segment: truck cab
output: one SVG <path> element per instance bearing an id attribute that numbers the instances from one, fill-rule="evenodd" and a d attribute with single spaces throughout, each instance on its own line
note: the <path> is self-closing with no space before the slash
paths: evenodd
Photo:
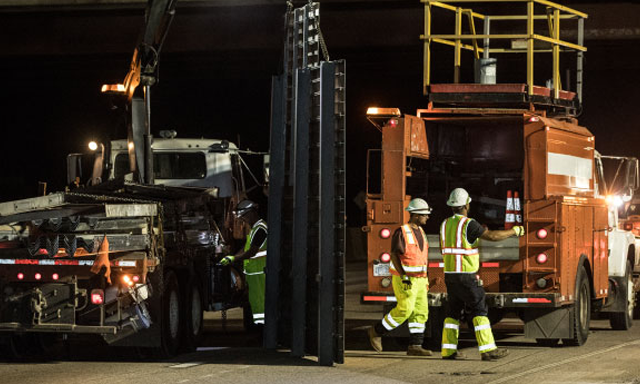
<path id="1" fill-rule="evenodd" d="M 214 139 L 168 138 L 155 138 L 152 143 L 154 171 L 154 182 L 158 185 L 210 188 L 217 188 L 219 197 L 231 197 L 234 193 L 234 186 L 242 178 L 242 170 L 236 145 L 227 141 Z M 111 142 L 111 150 L 109 162 L 112 166 L 107 169 L 109 180 L 123 177 L 130 172 L 130 163 L 126 140 L 116 140 Z"/>

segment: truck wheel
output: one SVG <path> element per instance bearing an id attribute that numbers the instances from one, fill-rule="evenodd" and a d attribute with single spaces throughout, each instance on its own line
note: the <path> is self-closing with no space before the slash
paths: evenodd
<path id="1" fill-rule="evenodd" d="M 186 298 L 185 304 L 186 309 L 185 314 L 186 321 L 185 322 L 185 348 L 190 351 L 194 350 L 197 346 L 203 330 L 203 312 L 201 290 L 197 279 L 191 278 L 187 286 L 185 298 Z"/>
<path id="2" fill-rule="evenodd" d="M 563 344 L 570 346 L 580 346 L 584 344 L 588 338 L 590 321 L 591 307 L 590 286 L 585 268 L 581 265 L 578 270 L 576 281 L 575 296 L 573 323 L 574 335 L 572 339 L 563 339 Z"/>
<path id="3" fill-rule="evenodd" d="M 162 301 L 162 321 L 161 328 L 162 336 L 161 351 L 159 351 L 163 357 L 170 357 L 177 354 L 180 340 L 181 316 L 181 308 L 178 280 L 176 276 L 172 271 L 167 271 L 164 276 L 164 285 Z"/>
<path id="4" fill-rule="evenodd" d="M 620 289 L 623 294 L 622 298 L 625 302 L 625 306 L 626 310 L 623 312 L 614 312 L 610 313 L 610 324 L 613 330 L 627 330 L 632 327 L 634 309 L 635 307 L 635 295 L 631 270 L 632 268 L 631 263 L 627 260 L 626 267 L 625 278 L 623 283 L 620 287 Z"/>

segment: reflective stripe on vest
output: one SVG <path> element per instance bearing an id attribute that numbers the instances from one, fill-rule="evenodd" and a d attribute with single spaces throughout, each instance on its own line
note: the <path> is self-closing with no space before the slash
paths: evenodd
<path id="1" fill-rule="evenodd" d="M 268 229 L 265 220 L 260 219 L 253 225 L 250 232 L 247 237 L 244 248 L 245 253 L 250 249 L 253 238 L 259 229 L 264 229 L 265 232 L 268 233 Z M 259 251 L 264 251 L 264 255 L 259 255 L 263 252 L 258 252 L 253 258 L 266 256 L 267 242 L 266 237 L 265 239 L 259 248 Z"/>
<path id="2" fill-rule="evenodd" d="M 398 256 L 405 272 L 408 276 L 417 277 L 427 277 L 428 253 L 428 243 L 426 235 L 421 227 L 418 227 L 424 242 L 422 251 L 409 224 L 406 224 L 401 227 L 401 231 L 405 242 L 405 253 Z M 392 262 L 390 265 L 390 273 L 399 276 L 399 273 Z"/>
<path id="3" fill-rule="evenodd" d="M 478 239 L 471 245 L 467 239 L 467 230 L 471 219 L 457 214 L 444 220 L 440 229 L 440 239 L 441 251 L 444 261 L 444 273 L 474 273 L 478 271 L 479 265 Z"/>

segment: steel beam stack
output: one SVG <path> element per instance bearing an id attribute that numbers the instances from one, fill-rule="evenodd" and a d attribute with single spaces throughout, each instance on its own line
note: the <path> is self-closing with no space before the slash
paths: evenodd
<path id="1" fill-rule="evenodd" d="M 343 321 L 344 301 L 345 191 L 345 61 L 328 61 L 326 49 L 322 45 L 322 37 L 319 27 L 319 3 L 310 3 L 301 8 L 289 10 L 286 15 L 286 36 L 283 73 L 273 79 L 269 208 L 269 243 L 267 265 L 267 298 L 265 346 L 269 348 L 280 346 L 289 347 L 294 356 L 318 355 L 320 365 L 343 363 L 344 345 L 344 325 Z"/>

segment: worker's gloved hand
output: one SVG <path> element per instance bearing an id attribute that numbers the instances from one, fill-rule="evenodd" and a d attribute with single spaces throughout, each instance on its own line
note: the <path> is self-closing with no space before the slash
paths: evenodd
<path id="1" fill-rule="evenodd" d="M 220 265 L 225 266 L 231 264 L 235 260 L 235 256 L 231 255 L 227 255 L 229 256 L 225 256 L 220 262 Z"/>
<path id="2" fill-rule="evenodd" d="M 410 279 L 407 275 L 403 275 L 402 277 L 402 281 L 404 289 L 407 290 L 411 289 L 412 285 L 412 283 Z"/>
<path id="3" fill-rule="evenodd" d="M 524 236 L 525 232 L 525 230 L 523 226 L 514 226 L 513 229 L 515 232 L 516 236 L 521 237 L 519 236 Z"/>

